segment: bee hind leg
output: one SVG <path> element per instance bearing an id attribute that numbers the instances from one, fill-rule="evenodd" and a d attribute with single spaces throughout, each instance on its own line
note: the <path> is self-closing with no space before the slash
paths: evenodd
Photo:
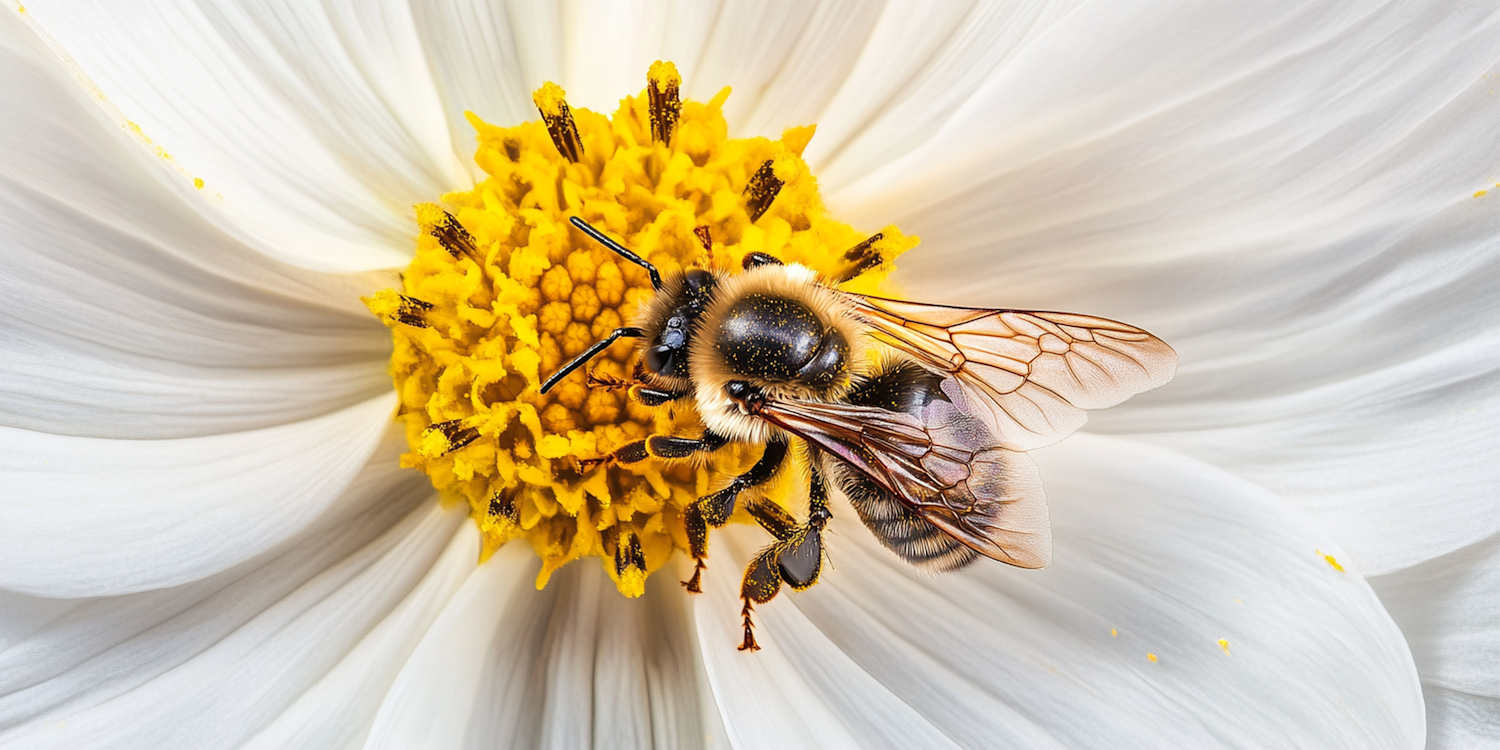
<path id="1" fill-rule="evenodd" d="M 753 602 L 763 604 L 773 599 L 779 592 L 782 582 L 777 560 L 780 555 L 780 542 L 762 550 L 747 568 L 742 582 L 741 597 L 744 603 L 741 611 L 743 630 L 743 641 L 737 650 L 746 651 L 753 651 L 761 649 L 754 636 L 754 625 L 752 620 Z"/>

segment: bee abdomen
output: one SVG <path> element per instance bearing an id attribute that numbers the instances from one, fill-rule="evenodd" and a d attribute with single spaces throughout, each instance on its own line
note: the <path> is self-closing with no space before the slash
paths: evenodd
<path id="1" fill-rule="evenodd" d="M 838 482 L 863 522 L 886 547 L 908 562 L 926 570 L 938 572 L 960 568 L 970 563 L 978 557 L 978 553 L 951 537 L 923 518 L 867 478 L 852 472 L 839 472 Z"/>

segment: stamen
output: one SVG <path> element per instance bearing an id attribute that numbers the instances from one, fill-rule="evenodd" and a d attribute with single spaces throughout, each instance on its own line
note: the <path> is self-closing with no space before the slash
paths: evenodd
<path id="1" fill-rule="evenodd" d="M 435 237 L 446 251 L 456 259 L 465 256 L 482 265 L 484 259 L 478 250 L 474 238 L 453 215 L 435 204 L 425 203 L 417 206 L 418 221 L 423 230 Z"/>
<path id="2" fill-rule="evenodd" d="M 707 267 L 714 268 L 714 261 L 710 228 L 708 225 L 701 225 L 694 228 L 693 232 L 700 242 L 704 249 L 707 259 Z"/>
<path id="3" fill-rule="evenodd" d="M 515 504 L 515 493 L 496 492 L 489 502 L 487 511 L 491 517 L 504 518 L 516 525 L 520 524 L 519 512 Z"/>
<path id="4" fill-rule="evenodd" d="M 745 207 L 752 223 L 759 219 L 771 205 L 784 185 L 783 181 L 776 176 L 773 159 L 767 159 L 758 169 L 751 178 L 743 194 Z"/>
<path id="5" fill-rule="evenodd" d="M 621 592 L 628 597 L 635 598 L 644 593 L 644 585 L 646 564 L 644 554 L 639 537 L 631 532 L 626 532 L 617 544 L 615 556 L 615 566 Z"/>
<path id="6" fill-rule="evenodd" d="M 679 91 L 681 79 L 673 63 L 657 60 L 648 70 L 648 92 L 650 117 L 653 139 L 664 144 L 669 144 L 677 125 L 681 110 Z"/>
<path id="7" fill-rule="evenodd" d="M 441 456 L 464 447 L 473 442 L 480 436 L 478 430 L 464 425 L 463 418 L 433 424 L 424 430 L 418 452 L 428 458 Z"/>
<path id="8" fill-rule="evenodd" d="M 391 289 L 384 289 L 369 297 L 361 298 L 367 307 L 389 327 L 398 323 L 426 329 L 429 325 L 423 317 L 423 313 L 433 309 L 433 304 L 398 293 Z"/>
<path id="9" fill-rule="evenodd" d="M 842 283 L 853 279 L 866 271 L 879 265 L 884 260 L 879 253 L 873 249 L 873 245 L 884 238 L 884 233 L 877 233 L 845 252 L 842 257 L 849 266 L 831 279 L 835 283 Z"/>
<path id="10" fill-rule="evenodd" d="M 570 109 L 565 100 L 565 91 L 553 82 L 547 82 L 533 94 L 533 100 L 543 119 L 553 142 L 559 153 L 575 164 L 580 161 L 584 152 L 580 137 Z"/>

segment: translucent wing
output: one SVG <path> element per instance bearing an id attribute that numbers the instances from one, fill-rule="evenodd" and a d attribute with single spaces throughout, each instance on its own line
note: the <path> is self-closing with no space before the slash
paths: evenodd
<path id="1" fill-rule="evenodd" d="M 851 295 L 858 318 L 870 325 L 876 338 L 917 358 L 925 366 L 956 380 L 975 407 L 974 411 L 1007 449 L 1024 451 L 1054 443 L 1082 426 L 1087 419 L 1083 410 L 1111 407 L 1132 395 L 1163 385 L 1175 375 L 1177 355 L 1167 344 L 1142 329 L 1107 319 L 1067 313 L 961 308 Z"/>
<path id="2" fill-rule="evenodd" d="M 955 400 L 935 400 L 919 416 L 872 407 L 796 400 L 767 400 L 757 413 L 761 417 L 806 440 L 862 472 L 938 528 L 982 554 L 1018 567 L 1039 568 L 1050 563 L 1052 547 L 1049 515 L 1039 474 L 1028 455 L 1000 447 L 983 423 L 968 414 L 957 384 L 950 380 L 943 387 Z"/>

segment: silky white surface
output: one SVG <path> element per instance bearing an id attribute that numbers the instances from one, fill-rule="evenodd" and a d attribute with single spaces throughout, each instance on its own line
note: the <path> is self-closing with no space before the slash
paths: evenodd
<path id="1" fill-rule="evenodd" d="M 362 516 L 223 574 L 180 587 L 118 597 L 66 602 L 8 595 L 0 616 L 0 676 L 5 688 L 0 703 L 0 744 L 27 747 L 235 747 L 281 715 L 295 719 L 294 700 L 324 679 L 336 679 L 378 641 L 394 639 L 413 646 L 422 628 L 406 627 L 404 621 L 433 611 L 472 569 L 478 538 L 462 512 L 445 511 L 429 501 L 412 511 L 413 500 L 429 497 L 426 493 L 367 507 Z M 320 718 L 329 723 L 357 718 L 351 694 L 343 694 L 340 714 Z M 386 673 L 392 675 L 404 649 L 387 649 Z M 379 690 L 378 670 L 364 687 Z"/>
<path id="2" fill-rule="evenodd" d="M 0 107 L 0 252 L 6 272 L 0 275 L 0 379 L 0 425 L 53 433 L 99 437 L 169 438 L 248 430 L 301 420 L 358 403 L 390 388 L 381 363 L 389 349 L 388 336 L 357 302 L 358 291 L 380 283 L 309 273 L 274 263 L 214 228 L 162 181 L 162 172 L 120 128 L 104 119 L 97 106 L 13 14 L 0 18 L 0 100 L 25 105 Z"/>
<path id="3" fill-rule="evenodd" d="M 1480 543 L 1402 571 L 1372 578 L 1371 584 L 1389 608 L 1408 641 L 1422 679 L 1430 727 L 1428 750 L 1456 750 L 1500 746 L 1500 595 L 1500 536 L 1493 536 Z"/>
<path id="4" fill-rule="evenodd" d="M 205 181 L 204 195 L 262 252 L 312 269 L 346 271 L 393 267 L 408 262 L 413 232 L 410 206 L 469 183 L 462 161 L 451 149 L 446 121 L 404 2 L 344 4 L 198 4 L 185 0 L 155 4 L 75 3 L 29 7 L 27 12 L 70 54 L 123 113 L 172 154 L 179 166 Z"/>
<path id="5" fill-rule="evenodd" d="M 171 440 L 112 440 L 66 437 L 0 427 L 0 475 L 6 478 L 6 495 L 0 502 L 0 589 L 56 597 L 117 595 L 182 584 L 217 573 L 263 552 L 314 521 L 336 502 L 371 456 L 390 423 L 396 400 L 393 392 L 317 419 L 249 432 Z"/>
<path id="6" fill-rule="evenodd" d="M 541 593 L 532 586 L 538 565 L 534 554 L 525 545 L 510 545 L 480 567 L 450 603 L 408 661 L 381 708 L 365 748 L 622 747 L 690 748 L 723 746 L 716 711 L 694 656 L 697 650 L 685 602 L 672 569 L 650 579 L 644 599 L 625 600 L 591 560 L 563 569 Z"/>
<path id="7" fill-rule="evenodd" d="M 767 535 L 748 529 L 716 536 L 707 595 L 695 606 L 708 671 L 736 746 L 927 747 L 949 741 L 962 747 L 1069 747 L 1418 748 L 1424 739 L 1418 678 L 1401 634 L 1357 571 L 1336 572 L 1315 551 L 1338 553 L 1330 537 L 1314 529 L 1307 516 L 1248 482 L 1173 452 L 1121 440 L 1083 435 L 1034 454 L 1047 481 L 1057 545 L 1054 566 L 1035 573 L 981 561 L 961 572 L 933 577 L 919 573 L 879 546 L 842 505 L 829 545 L 830 569 L 817 587 L 761 606 L 755 612 L 763 650 L 752 656 L 737 652 L 739 569 L 723 559 L 746 560 Z"/>

